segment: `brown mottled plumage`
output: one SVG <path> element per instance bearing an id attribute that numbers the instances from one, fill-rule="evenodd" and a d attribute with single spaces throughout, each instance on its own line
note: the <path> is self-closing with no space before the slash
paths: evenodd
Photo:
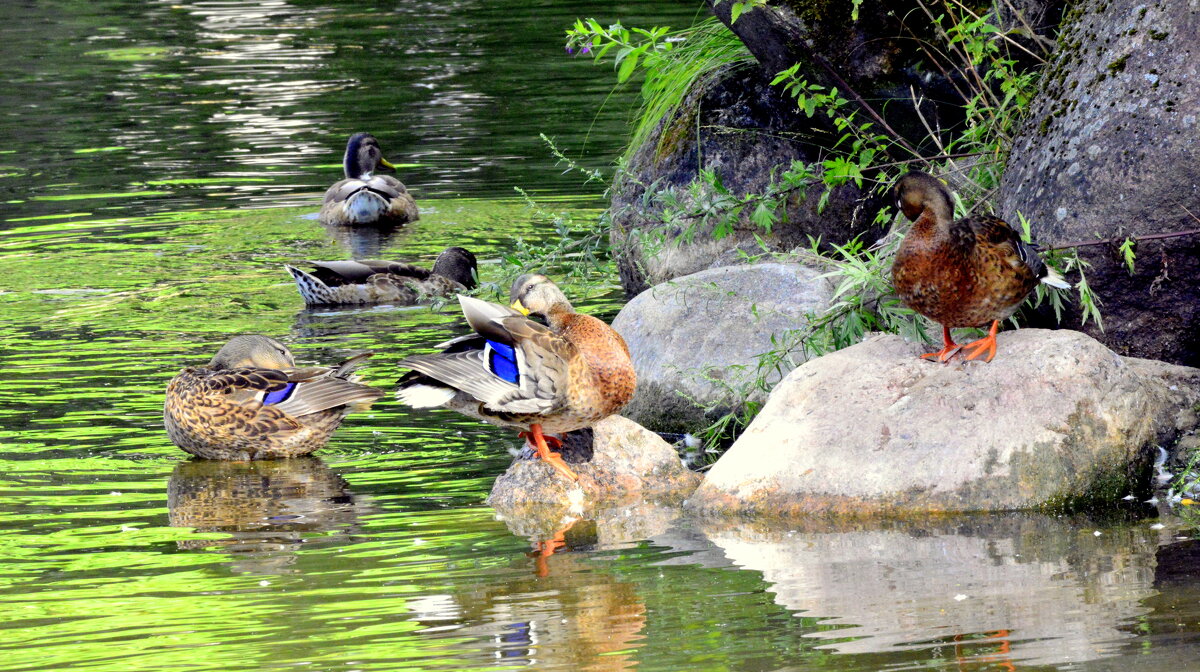
<path id="1" fill-rule="evenodd" d="M 1048 267 L 1005 221 L 991 216 L 979 216 L 953 220 L 953 201 L 949 190 L 939 181 L 926 173 L 912 172 L 900 178 L 894 188 L 898 206 L 914 224 L 899 247 L 892 269 L 895 290 L 906 306 L 943 325 L 944 349 L 923 356 L 945 362 L 965 346 L 969 360 L 988 352 L 986 362 L 995 356 L 995 336 L 1000 321 L 1010 316 L 1040 281 L 1060 288 L 1068 285 Z M 989 336 L 964 346 L 957 345 L 951 338 L 949 328 L 981 326 L 991 321 Z"/>
<path id="2" fill-rule="evenodd" d="M 417 220 L 419 216 L 415 201 L 400 181 L 388 175 L 373 175 L 380 167 L 395 168 L 383 156 L 377 140 L 368 133 L 355 133 L 348 141 L 343 162 L 345 178 L 331 186 L 325 193 L 318 220 L 325 224 L 338 225 L 398 225 Z"/>
<path id="3" fill-rule="evenodd" d="M 619 334 L 601 320 L 575 312 L 559 288 L 543 275 L 524 275 L 515 282 L 511 292 L 512 308 L 459 296 L 464 314 L 475 333 L 442 344 L 440 353 L 405 358 L 400 365 L 414 370 L 400 379 L 397 396 L 402 402 L 417 408 L 443 406 L 496 425 L 527 430 L 538 453 L 569 478 L 576 476 L 545 444 L 543 433 L 559 434 L 589 426 L 621 410 L 632 398 L 637 382 L 627 346 Z M 544 318 L 546 326 L 526 317 L 525 313 Z M 512 347 L 511 359 L 501 350 Z"/>
<path id="4" fill-rule="evenodd" d="M 309 454 L 323 446 L 346 415 L 356 406 L 368 404 L 384 394 L 380 391 L 352 381 L 351 374 L 371 353 L 363 353 L 333 368 L 319 367 L 296 368 L 291 353 L 280 343 L 264 336 L 245 335 L 232 338 L 205 367 L 188 367 L 175 376 L 168 385 L 164 407 L 164 423 L 172 441 L 185 451 L 202 458 L 236 460 L 283 458 Z"/>
<path id="5" fill-rule="evenodd" d="M 477 263 L 473 254 L 461 247 L 449 247 L 440 254 L 431 269 L 399 262 L 367 260 L 322 262 L 310 261 L 304 263 L 311 267 L 310 273 L 290 265 L 284 265 L 296 281 L 299 290 L 307 305 L 373 304 L 388 303 L 403 305 L 413 305 L 429 297 L 448 296 L 474 288 L 477 284 Z"/>

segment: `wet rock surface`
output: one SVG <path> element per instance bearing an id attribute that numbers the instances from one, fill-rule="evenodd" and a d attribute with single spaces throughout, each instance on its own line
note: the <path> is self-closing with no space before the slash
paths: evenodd
<path id="1" fill-rule="evenodd" d="M 591 427 L 592 441 L 588 441 L 586 434 L 568 433 L 561 454 L 580 479 L 574 484 L 526 450 L 495 482 L 486 503 L 494 508 L 515 511 L 523 507 L 548 504 L 582 506 L 604 500 L 616 500 L 633 495 L 663 500 L 682 499 L 696 487 L 701 477 L 685 467 L 675 449 L 656 434 L 622 416 L 611 416 Z"/>
<path id="2" fill-rule="evenodd" d="M 850 516 L 940 511 L 993 511 L 1076 506 L 1148 491 L 1152 452 L 1197 424 L 1193 408 L 1200 396 L 1200 370 L 1119 356 L 1080 332 L 1025 329 L 999 335 L 999 354 L 992 363 L 957 361 L 947 366 L 917 358 L 929 349 L 886 334 L 799 366 L 776 387 L 759 416 L 709 472 L 689 501 L 689 507 L 706 515 L 752 514 L 769 518 L 811 515 Z"/>
<path id="3" fill-rule="evenodd" d="M 1183 231 L 1200 227 L 1188 210 L 1200 215 L 1200 163 L 1196 159 L 1195 138 L 1200 126 L 1200 67 L 1195 56 L 1200 49 L 1200 13 L 1187 3 L 1144 3 L 1089 0 L 1077 4 L 1064 24 L 1053 59 L 1042 77 L 1043 92 L 1032 104 L 1027 125 L 1015 141 L 1001 187 L 1000 214 L 1015 222 L 1018 211 L 1031 221 L 1038 242 L 1050 246 L 1102 239 Z M 1200 360 L 1200 236 L 1140 242 L 1133 275 L 1124 266 L 1116 244 L 1077 248 L 1092 267 L 1087 273 L 1088 283 L 1103 301 L 1104 332 L 1093 321 L 1082 329 L 1119 353 L 1197 366 Z M 1077 305 L 1063 319 L 1072 326 L 1080 324 Z"/>
<path id="4" fill-rule="evenodd" d="M 831 300 L 832 286 L 817 269 L 793 263 L 768 263 L 706 270 L 653 287 L 626 304 L 612 324 L 628 343 L 638 378 L 638 392 L 622 414 L 658 432 L 694 432 L 706 426 L 721 415 L 735 409 L 727 388 L 752 379 L 757 375 L 758 356 L 776 348 L 773 337 L 782 342 L 787 331 L 804 328 L 807 313 L 821 313 Z M 766 374 L 767 383 L 772 386 L 804 359 L 797 352 L 779 368 Z M 751 400 L 762 403 L 767 395 L 760 393 Z"/>

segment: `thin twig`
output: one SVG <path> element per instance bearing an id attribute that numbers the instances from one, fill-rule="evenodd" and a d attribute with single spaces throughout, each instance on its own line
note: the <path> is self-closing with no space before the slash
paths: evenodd
<path id="1" fill-rule="evenodd" d="M 1152 240 L 1159 240 L 1200 234 L 1200 228 L 1190 230 L 1175 232 L 1156 234 L 1152 234 L 1141 236 L 1117 237 L 1102 239 L 1061 244 L 1050 247 L 1043 247 L 1044 250 L 1058 250 L 1089 246 L 1107 245 L 1124 242 L 1126 240 L 1131 240 L 1137 242 Z"/>

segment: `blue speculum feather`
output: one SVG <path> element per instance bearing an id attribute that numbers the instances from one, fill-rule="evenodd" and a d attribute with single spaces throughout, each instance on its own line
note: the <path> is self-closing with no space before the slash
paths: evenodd
<path id="1" fill-rule="evenodd" d="M 284 401 L 290 397 L 298 383 L 288 383 L 285 387 L 279 390 L 273 391 L 266 394 L 263 399 L 263 405 L 269 405 L 279 403 Z"/>
<path id="2" fill-rule="evenodd" d="M 489 369 L 496 375 L 507 382 L 518 384 L 520 375 L 513 347 L 505 344 L 487 340 L 487 344 L 492 348 L 488 360 Z"/>

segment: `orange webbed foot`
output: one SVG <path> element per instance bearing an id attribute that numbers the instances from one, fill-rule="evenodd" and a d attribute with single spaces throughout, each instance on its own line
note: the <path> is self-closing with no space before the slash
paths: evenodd
<path id="1" fill-rule="evenodd" d="M 986 352 L 985 362 L 991 362 L 996 355 L 997 345 L 996 336 L 999 325 L 999 321 L 994 321 L 989 331 L 988 335 L 964 346 L 964 352 L 967 360 L 972 360 L 977 358 Z"/>
<path id="2" fill-rule="evenodd" d="M 942 363 L 946 363 L 964 347 L 955 343 L 951 337 L 950 332 L 948 327 L 943 326 L 943 332 L 944 346 L 942 350 L 932 353 L 927 353 L 920 356 L 924 359 L 935 359 Z"/>
<path id="3" fill-rule="evenodd" d="M 944 347 L 942 350 L 932 353 L 921 354 L 921 358 L 926 359 L 935 359 L 942 363 L 946 363 L 964 347 L 957 344 L 951 344 L 950 346 Z"/>
<path id="4" fill-rule="evenodd" d="M 556 448 L 562 448 L 562 441 L 553 436 L 547 437 L 542 433 L 540 424 L 532 424 L 528 433 L 522 431 L 520 435 L 529 439 L 541 459 L 549 464 L 573 482 L 578 481 L 578 477 L 562 458 L 560 453 L 552 452 L 546 443 L 553 442 Z"/>

